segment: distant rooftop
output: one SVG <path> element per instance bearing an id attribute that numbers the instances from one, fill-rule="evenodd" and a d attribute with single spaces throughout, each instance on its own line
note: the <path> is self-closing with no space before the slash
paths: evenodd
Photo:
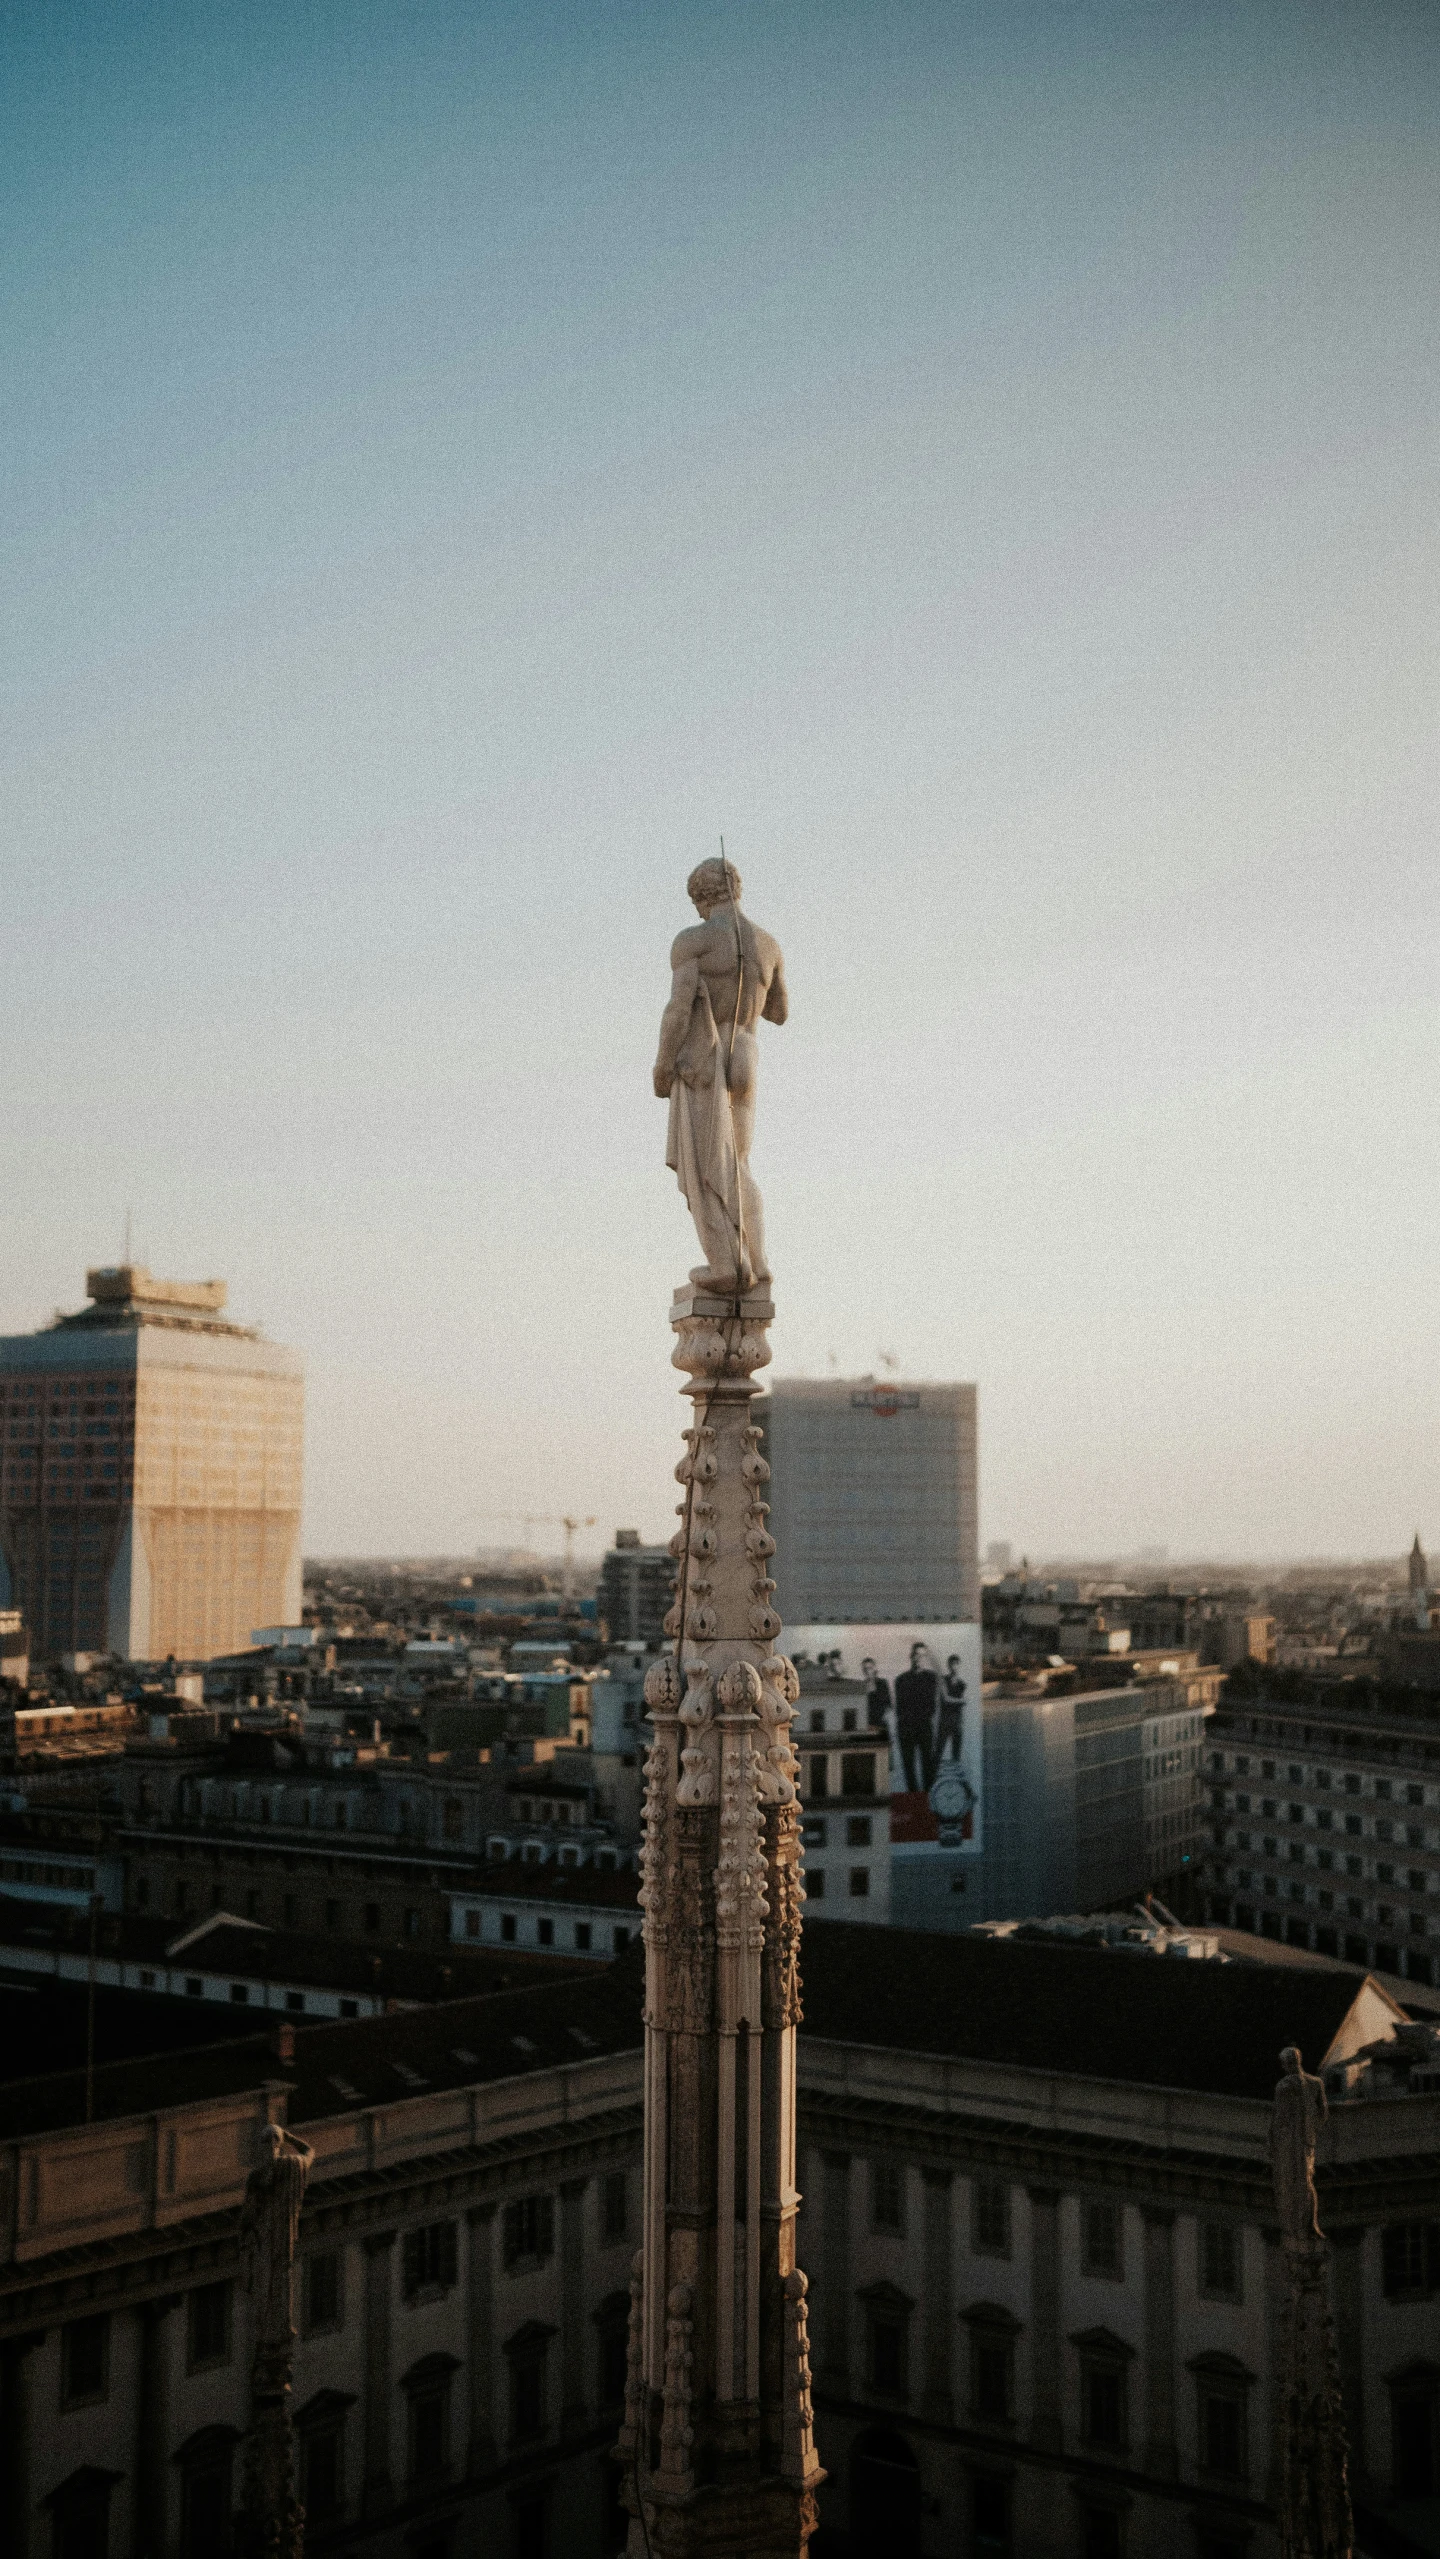
<path id="1" fill-rule="evenodd" d="M 86 1291 L 91 1304 L 76 1313 L 57 1317 L 55 1329 L 127 1329 L 143 1324 L 160 1324 L 194 1330 L 217 1331 L 254 1339 L 254 1330 L 221 1318 L 227 1299 L 227 1284 L 219 1279 L 185 1282 L 157 1278 L 145 1265 L 127 1262 L 118 1265 L 93 1268 L 86 1272 Z"/>

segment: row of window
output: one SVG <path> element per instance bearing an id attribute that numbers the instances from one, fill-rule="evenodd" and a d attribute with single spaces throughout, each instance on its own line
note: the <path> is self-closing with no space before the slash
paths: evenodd
<path id="1" fill-rule="evenodd" d="M 66 2410 L 105 2399 L 109 2385 L 110 2315 L 102 2312 L 65 2325 L 61 2342 L 61 2405 Z M 452 2220 L 419 2226 L 402 2234 L 402 2295 L 409 2302 L 427 2300 L 455 2286 L 458 2278 L 458 2224 Z M 192 2374 L 228 2365 L 232 2356 L 233 2286 L 223 2280 L 192 2289 L 186 2296 L 186 2366 Z M 345 2317 L 343 2253 L 318 2250 L 302 2258 L 300 2294 L 302 2333 L 310 2337 L 341 2330 Z M 505 2267 L 523 2269 L 549 2260 L 555 2249 L 554 2198 L 547 2193 L 508 2201 L 501 2222 Z M 623 2241 L 629 2234 L 629 2187 L 625 2170 L 608 2173 L 600 2184 L 602 2230 L 606 2242 Z"/>
<path id="2" fill-rule="evenodd" d="M 300 2493 L 308 2523 L 319 2528 L 341 2522 L 356 2506 L 354 2395 L 326 2388 L 295 2411 Z M 231 2548 L 238 2435 L 232 2426 L 212 2425 L 187 2440 L 177 2455 L 181 2486 L 180 2559 L 211 2559 Z M 434 2491 L 457 2473 L 452 2421 L 458 2359 L 443 2353 L 424 2357 L 400 2378 L 407 2406 L 405 2491 L 418 2495 Z M 553 2331 L 533 2322 L 505 2344 L 509 2391 L 509 2445 L 516 2450 L 545 2440 L 550 2430 L 548 2356 Z M 52 2501 L 56 2559 L 95 2559 L 110 2546 L 110 2510 L 116 2475 L 87 2466 L 76 2472 Z M 625 2390 L 628 2296 L 615 2294 L 596 2312 L 596 2388 L 599 2413 L 618 2413 Z M 543 2497 L 521 2500 L 515 2511 L 515 2547 L 524 2559 L 540 2559 L 545 2546 Z M 450 2546 L 443 2532 L 435 2541 L 410 2545 L 439 2559 Z"/>
<path id="3" fill-rule="evenodd" d="M 596 1950 L 596 1924 L 589 1919 L 558 1922 L 548 1914 L 535 1918 L 533 1942 L 541 1948 L 553 1948 L 563 1942 L 572 1945 L 576 1952 L 588 1953 Z M 629 1923 L 601 1923 L 602 1944 L 607 1927 L 615 1954 L 623 1953 L 631 1943 L 635 1928 Z M 516 1912 L 502 1912 L 499 1923 L 500 1941 L 505 1944 L 519 1943 L 520 1918 Z M 465 1912 L 465 1935 L 468 1940 L 480 1940 L 483 1928 L 483 1912 L 472 1907 Z M 557 1937 L 557 1924 L 567 1932 L 564 1939 Z"/>
<path id="4" fill-rule="evenodd" d="M 246 1887 L 242 1893 L 230 1891 L 222 1880 L 209 1886 L 209 1903 L 212 1910 L 233 1909 L 243 1901 L 243 1917 L 260 1920 L 264 1915 L 266 1898 L 258 1887 Z M 200 1890 L 181 1880 L 172 1887 L 172 1914 L 180 1919 L 193 1916 L 200 1906 Z M 418 1907 L 404 1906 L 395 1933 L 398 1938 L 417 1942 L 425 1933 L 424 1915 Z M 282 1925 L 289 1930 L 303 1928 L 311 1914 L 302 1908 L 299 1895 L 287 1892 L 282 1899 Z M 369 1901 L 361 1906 L 361 1933 L 372 1935 L 386 1934 L 383 1906 Z M 329 1932 L 348 1931 L 348 1913 L 339 1898 L 324 1900 L 324 1929 Z M 136 1878 L 132 1891 L 136 1912 L 148 1912 L 152 1902 L 151 1879 L 143 1873 Z"/>
<path id="5" fill-rule="evenodd" d="M 1244 2481 L 1249 2469 L 1247 2403 L 1254 2376 L 1233 2356 L 1212 2354 L 1195 2357 L 1190 2366 L 1196 2390 L 1196 2440 L 1199 2468 L 1219 2479 Z M 1076 2354 L 1080 2447 L 1101 2453 L 1124 2454 L 1130 2443 L 1129 2372 L 1136 2350 L 1106 2329 L 1093 2329 L 1069 2340 Z M 969 2416 L 973 2423 L 1007 2429 L 1015 2425 L 1015 2352 L 1021 2324 L 996 2304 L 984 2304 L 963 2315 L 969 2335 Z M 868 2386 L 874 2397 L 901 2403 L 908 2398 L 911 2304 L 886 2285 L 861 2296 L 867 2314 Z"/>
<path id="6" fill-rule="evenodd" d="M 1309 1783 L 1321 1792 L 1335 1788 L 1353 1796 L 1368 1792 L 1379 1802 L 1402 1801 L 1412 1806 L 1422 1806 L 1426 1800 L 1425 1786 L 1419 1780 L 1399 1781 L 1377 1776 L 1367 1782 L 1360 1772 L 1346 1771 L 1337 1775 L 1324 1765 L 1307 1771 L 1301 1764 L 1286 1763 L 1282 1773 L 1291 1787 Z M 1253 1772 L 1249 1755 L 1234 1756 L 1227 1773 L 1227 1754 L 1215 1752 L 1210 1763 L 1213 1773 L 1247 1777 Z M 1281 1764 L 1272 1759 L 1259 1760 L 1255 1770 L 1262 1780 L 1276 1780 L 1282 1774 Z"/>
<path id="7" fill-rule="evenodd" d="M 1233 1873 L 1234 1888 L 1242 1892 L 1256 1892 L 1274 1899 L 1282 1895 L 1293 1902 L 1304 1903 L 1310 1898 L 1309 1888 L 1297 1878 L 1282 1882 L 1279 1876 L 1239 1867 Z M 1342 1908 L 1347 1916 L 1362 1921 L 1370 1915 L 1370 1908 L 1362 1896 L 1344 1896 L 1339 1904 L 1333 1892 L 1322 1888 L 1314 1892 L 1314 1905 L 1326 1913 Z M 1397 1914 L 1394 1906 L 1377 1901 L 1373 1906 L 1374 1925 L 1387 1930 L 1396 1924 Z M 1404 1921 L 1410 1935 L 1421 1939 L 1429 1935 L 1429 1922 L 1425 1913 L 1411 1910 Z M 1373 1959 L 1378 1969 L 1396 1969 L 1393 1953 L 1388 1959 L 1377 1949 Z M 1367 1962 L 1365 1953 L 1352 1954 L 1347 1944 L 1347 1960 Z M 1237 1912 L 1236 1927 L 1251 1927 L 1254 1921 L 1241 1918 Z M 1336 1947 L 1323 1945 L 1317 1937 L 1318 1951 L 1335 1953 Z M 1217 1876 L 1220 1881 L 1232 1880 L 1223 1867 Z"/>
<path id="8" fill-rule="evenodd" d="M 1209 2220 L 1198 2223 L 1196 2283 L 1201 2296 L 1238 2303 L 1243 2299 L 1242 2231 L 1235 2223 Z M 1086 2199 L 1081 2204 L 1081 2266 L 1086 2275 L 1119 2281 L 1125 2279 L 1124 2218 L 1122 2206 L 1102 2199 Z M 1011 2187 L 1003 2181 L 980 2178 L 971 2182 L 971 2254 L 1008 2259 L 1012 2252 Z M 906 2181 L 903 2163 L 893 2158 L 876 2158 L 870 2164 L 871 2227 L 878 2233 L 903 2236 L 906 2228 Z"/>
<path id="9" fill-rule="evenodd" d="M 870 1869 L 866 1867 L 850 1868 L 845 1880 L 849 1898 L 867 1898 L 870 1893 Z M 805 1887 L 807 1899 L 813 1902 L 826 1898 L 827 1869 L 822 1868 L 806 1868 Z"/>

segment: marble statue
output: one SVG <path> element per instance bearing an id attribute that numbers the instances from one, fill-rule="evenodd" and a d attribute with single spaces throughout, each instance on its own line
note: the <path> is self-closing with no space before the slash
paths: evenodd
<path id="1" fill-rule="evenodd" d="M 296 2442 L 291 2409 L 295 2341 L 294 2270 L 301 2206 L 314 2154 L 312 2147 L 277 2124 L 262 2126 L 263 2157 L 248 2179 L 240 2221 L 240 2257 L 246 2288 L 256 2302 L 250 2381 L 250 2421 L 245 2440 L 240 2503 L 235 2540 L 240 2559 L 304 2559 L 304 2513 L 297 2494 Z"/>
<path id="2" fill-rule="evenodd" d="M 310 2145 L 272 2122 L 262 2129 L 266 2155 L 249 2176 L 241 2221 L 241 2255 L 247 2290 L 256 2296 L 256 2356 L 289 2356 L 294 2336 L 294 2261 L 302 2201 L 314 2153 Z"/>
<path id="3" fill-rule="evenodd" d="M 1283 2075 L 1275 2090 L 1269 2138 L 1269 2147 L 1275 2201 L 1284 2240 L 1307 2247 L 1321 2239 L 1314 2179 L 1314 2159 L 1318 2130 L 1327 2121 L 1328 2106 L 1322 2081 L 1303 2070 L 1301 2053 L 1296 2046 L 1286 2046 L 1280 2056 Z"/>
<path id="4" fill-rule="evenodd" d="M 789 1009 L 780 946 L 740 912 L 740 875 L 729 861 L 714 857 L 697 866 L 686 888 L 703 921 L 678 935 L 671 950 L 672 991 L 662 1019 L 654 1077 L 655 1093 L 670 1102 L 666 1159 L 688 1203 L 705 1259 L 689 1276 L 701 1292 L 742 1294 L 768 1282 L 761 1195 L 748 1167 L 755 1112 L 760 1019 L 783 1025 Z"/>

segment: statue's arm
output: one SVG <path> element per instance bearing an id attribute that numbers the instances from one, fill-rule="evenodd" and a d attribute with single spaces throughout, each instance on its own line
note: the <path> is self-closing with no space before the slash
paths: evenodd
<path id="1" fill-rule="evenodd" d="M 676 1060 L 687 1033 L 700 981 L 699 957 L 683 949 L 683 936 L 672 954 L 672 992 L 662 1017 L 658 1050 L 654 1071 L 654 1089 L 659 1098 L 668 1098 L 674 1081 Z"/>
<path id="2" fill-rule="evenodd" d="M 783 955 L 776 949 L 774 969 L 763 1008 L 763 1019 L 777 1025 L 784 1024 L 788 1017 L 788 994 L 784 974 Z"/>

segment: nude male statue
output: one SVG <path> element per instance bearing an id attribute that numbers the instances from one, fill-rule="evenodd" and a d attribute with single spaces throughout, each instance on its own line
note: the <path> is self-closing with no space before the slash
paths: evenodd
<path id="1" fill-rule="evenodd" d="M 662 1019 L 654 1082 L 656 1094 L 671 1101 L 666 1153 L 694 1219 L 705 1261 L 689 1274 L 695 1287 L 724 1295 L 769 1283 L 760 1192 L 749 1171 L 758 1064 L 757 1025 L 762 1018 L 778 1025 L 787 1020 L 788 1002 L 780 946 L 740 911 L 741 880 L 733 864 L 715 857 L 697 866 L 686 889 L 703 922 L 678 934 L 672 949 L 672 991 Z"/>
<path id="2" fill-rule="evenodd" d="M 1269 2137 L 1269 2146 L 1275 2202 L 1285 2241 L 1305 2248 L 1320 2240 L 1314 2166 L 1317 2133 L 1327 2120 L 1328 2108 L 1323 2082 L 1303 2069 L 1300 2049 L 1287 2045 L 1280 2054 L 1282 2077 L 1275 2090 Z"/>

